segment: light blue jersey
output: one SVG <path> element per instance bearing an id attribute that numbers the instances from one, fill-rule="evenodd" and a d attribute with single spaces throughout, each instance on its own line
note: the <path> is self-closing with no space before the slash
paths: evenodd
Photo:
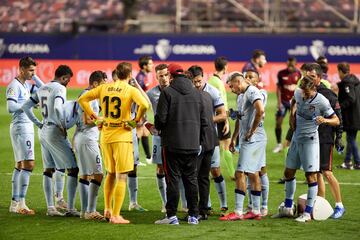
<path id="1" fill-rule="evenodd" d="M 250 130 L 254 121 L 256 113 L 256 110 L 253 104 L 256 100 L 260 100 L 266 104 L 267 98 L 266 90 L 260 90 L 254 86 L 249 86 L 243 94 L 238 97 L 237 101 L 239 105 L 238 106 L 239 115 L 241 116 L 240 123 L 240 133 L 239 137 L 241 143 L 245 141 L 245 136 Z M 264 119 L 262 119 L 257 128 L 255 132 L 251 138 L 249 142 L 267 141 L 267 136 L 263 125 L 264 123 Z"/>
<path id="2" fill-rule="evenodd" d="M 82 135 L 86 135 L 89 138 L 95 140 L 93 141 L 98 141 L 99 137 L 99 131 L 97 127 L 98 126 L 94 126 L 86 125 L 84 122 L 84 112 L 82 108 L 77 104 L 76 103 L 77 113 L 78 115 L 76 123 L 76 131 L 82 133 Z M 94 100 L 90 102 L 90 107 L 91 105 L 92 109 L 96 115 L 99 115 L 100 111 L 99 103 L 98 100 Z M 81 96 L 89 90 L 85 90 L 78 96 L 80 97 Z"/>
<path id="3" fill-rule="evenodd" d="M 156 114 L 157 107 L 159 99 L 161 92 L 160 86 L 158 85 L 146 92 L 146 93 L 148 96 L 152 105 L 152 107 L 154 115 Z"/>
<path id="4" fill-rule="evenodd" d="M 215 114 L 216 107 L 217 108 L 223 106 L 224 106 L 224 102 L 222 98 L 221 97 L 219 90 L 214 87 L 211 85 L 206 83 L 203 88 L 202 90 L 209 93 L 212 99 L 213 103 L 213 109 Z"/>
<path id="5" fill-rule="evenodd" d="M 331 107 L 329 102 L 322 94 L 318 93 L 312 98 L 304 100 L 303 95 L 303 91 L 300 89 L 296 89 L 294 96 L 296 103 L 296 128 L 294 133 L 293 140 L 299 142 L 319 142 L 318 131 L 318 125 L 316 124 L 314 119 L 318 116 L 322 116 L 327 118 L 336 113 Z"/>
<path id="6" fill-rule="evenodd" d="M 24 103 L 29 99 L 30 95 L 36 92 L 38 88 L 42 86 L 43 82 L 38 78 L 34 76 L 33 78 L 36 84 L 34 85 L 27 81 L 23 84 L 16 78 L 12 81 L 10 83 L 7 87 L 6 93 L 7 105 L 8 112 L 12 115 L 11 127 L 13 128 L 13 132 L 18 134 L 25 133 L 34 133 L 33 125 L 31 121 L 21 108 Z"/>

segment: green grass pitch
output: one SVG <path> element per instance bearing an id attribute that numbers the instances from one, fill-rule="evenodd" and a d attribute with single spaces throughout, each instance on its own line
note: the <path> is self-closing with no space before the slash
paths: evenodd
<path id="1" fill-rule="evenodd" d="M 9 134 L 10 115 L 6 111 L 5 89 L 3 86 L 0 90 L 0 172 L 1 176 L 0 185 L 0 239 L 154 239 L 233 239 L 237 238 L 246 239 L 307 239 L 311 238 L 326 239 L 359 239 L 360 213 L 358 202 L 360 198 L 360 170 L 342 170 L 334 168 L 334 172 L 341 185 L 343 200 L 346 210 L 345 216 L 340 220 L 330 220 L 319 222 L 314 221 L 305 224 L 301 224 L 289 219 L 271 219 L 267 217 L 260 221 L 219 222 L 218 216 L 211 216 L 209 220 L 201 222 L 198 226 L 191 226 L 182 221 L 179 226 L 159 226 L 154 224 L 155 220 L 162 218 L 160 197 L 156 186 L 155 165 L 139 166 L 138 171 L 139 181 L 138 200 L 141 205 L 149 210 L 149 213 L 127 212 L 128 202 L 127 196 L 122 209 L 122 214 L 133 223 L 123 226 L 100 223 L 73 218 L 46 217 L 46 206 L 42 186 L 42 168 L 40 148 L 37 136 L 35 149 L 36 153 L 36 167 L 32 176 L 27 196 L 27 204 L 36 211 L 36 216 L 25 216 L 8 213 L 11 196 L 11 175 L 14 165 L 13 154 Z M 282 176 L 284 161 L 283 153 L 273 155 L 272 150 L 276 143 L 274 131 L 274 118 L 276 103 L 276 94 L 270 94 L 266 110 L 265 125 L 268 137 L 267 154 L 268 173 L 270 180 L 269 211 L 270 215 L 276 212 L 279 204 L 284 199 L 284 186 L 275 182 Z M 226 178 L 228 204 L 231 211 L 234 207 L 234 182 L 230 180 L 227 172 L 225 168 L 221 170 Z M 297 175 L 298 182 L 297 186 L 296 197 L 307 192 L 307 185 L 303 184 L 304 178 L 303 172 L 299 171 Z M 218 199 L 212 182 L 211 187 L 211 199 L 215 210 L 219 209 Z M 69 89 L 68 94 L 68 99 L 75 99 L 79 93 L 80 89 Z M 103 212 L 103 196 L 101 187 L 97 207 L 99 211 Z M 334 167 L 342 162 L 343 157 L 334 152 Z M 230 106 L 235 107 L 235 94 L 228 93 Z M 334 201 L 327 185 L 326 197 L 333 206 Z M 283 133 L 284 137 L 288 123 L 283 123 Z M 144 156 L 141 146 L 141 161 L 145 163 Z M 77 208 L 80 208 L 79 198 L 77 194 Z M 183 212 L 178 214 L 179 218 L 183 216 Z M 234 165 L 237 159 L 234 155 Z"/>

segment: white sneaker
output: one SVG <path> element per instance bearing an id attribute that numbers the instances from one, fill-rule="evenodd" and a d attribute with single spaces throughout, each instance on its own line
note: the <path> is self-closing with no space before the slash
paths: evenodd
<path id="1" fill-rule="evenodd" d="M 16 200 L 11 200 L 11 203 L 9 208 L 9 212 L 13 213 L 17 213 L 19 202 L 15 201 Z"/>
<path id="2" fill-rule="evenodd" d="M 283 147 L 281 143 L 277 144 L 277 146 L 273 149 L 273 153 L 280 153 L 278 152 L 282 151 Z"/>
<path id="3" fill-rule="evenodd" d="M 75 209 L 71 209 L 67 211 L 66 210 L 65 215 L 67 217 L 80 217 L 80 212 Z"/>
<path id="4" fill-rule="evenodd" d="M 152 158 L 146 158 L 147 165 L 148 163 L 149 165 L 152 164 Z"/>
<path id="5" fill-rule="evenodd" d="M 260 211 L 262 217 L 264 217 L 268 215 L 268 210 L 269 209 L 262 207 Z"/>
<path id="6" fill-rule="evenodd" d="M 131 211 L 135 211 L 144 212 L 148 211 L 148 210 L 144 208 L 140 205 L 137 203 L 131 203 L 129 206 L 128 210 Z"/>
<path id="7" fill-rule="evenodd" d="M 60 212 L 54 207 L 49 207 L 46 214 L 48 216 L 64 216 L 64 214 Z"/>
<path id="8" fill-rule="evenodd" d="M 279 208 L 279 212 L 276 214 L 271 216 L 271 218 L 281 218 L 286 217 L 290 218 L 294 217 L 294 212 L 293 208 L 288 208 L 284 206 L 282 206 Z"/>
<path id="9" fill-rule="evenodd" d="M 67 209 L 67 202 L 63 199 L 65 198 L 56 198 L 55 196 L 55 207 L 60 210 L 66 211 Z"/>
<path id="10" fill-rule="evenodd" d="M 155 221 L 155 224 L 162 224 L 175 225 L 179 225 L 179 222 L 177 217 L 175 216 L 173 216 L 169 218 L 166 217 L 162 219 Z"/>
<path id="11" fill-rule="evenodd" d="M 84 216 L 85 219 L 88 220 L 106 221 L 106 218 L 98 212 L 94 211 L 96 212 L 86 212 Z"/>
<path id="12" fill-rule="evenodd" d="M 34 215 L 35 213 L 35 211 L 31 209 L 26 205 L 25 200 L 26 199 L 20 199 L 19 203 L 18 204 L 17 213 L 25 215 Z"/>
<path id="13" fill-rule="evenodd" d="M 299 222 L 304 223 L 311 221 L 311 217 L 309 213 L 303 213 L 303 214 L 296 218 L 295 221 Z"/>

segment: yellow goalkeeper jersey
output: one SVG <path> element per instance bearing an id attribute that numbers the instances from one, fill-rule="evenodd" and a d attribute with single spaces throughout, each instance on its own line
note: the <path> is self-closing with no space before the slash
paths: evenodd
<path id="1" fill-rule="evenodd" d="M 93 112 L 89 102 L 95 99 L 99 99 L 99 103 L 101 107 L 102 114 L 104 119 L 103 126 L 101 133 L 101 143 L 124 142 L 132 142 L 132 134 L 131 129 L 125 127 L 125 123 L 132 120 L 131 117 L 131 106 L 134 101 L 138 107 L 135 121 L 138 122 L 149 107 L 149 103 L 147 101 L 141 94 L 139 90 L 131 86 L 125 81 L 118 80 L 118 81 L 100 85 L 96 88 L 89 91 L 82 95 L 78 100 L 79 104 L 86 113 L 93 118 L 96 118 L 96 114 Z"/>

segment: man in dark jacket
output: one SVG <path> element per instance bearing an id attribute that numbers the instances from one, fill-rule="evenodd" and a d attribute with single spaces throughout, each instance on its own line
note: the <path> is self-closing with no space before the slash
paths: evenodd
<path id="1" fill-rule="evenodd" d="M 346 155 L 343 163 L 341 166 L 342 168 L 351 169 L 360 169 L 360 161 L 357 143 L 356 144 L 356 139 L 357 131 L 360 130 L 360 82 L 358 78 L 354 75 L 350 73 L 350 67 L 348 63 L 344 62 L 337 65 L 339 76 L 341 80 L 338 84 L 339 92 L 338 96 L 342 114 L 343 120 L 343 128 L 346 133 L 347 146 L 346 147 Z M 352 155 L 354 158 L 354 166 L 352 166 L 351 159 Z"/>
<path id="2" fill-rule="evenodd" d="M 171 78 L 170 86 L 164 89 L 160 96 L 155 117 L 155 126 L 160 132 L 163 151 L 163 163 L 165 170 L 167 185 L 167 201 L 166 206 L 167 214 L 165 218 L 154 222 L 157 224 L 179 224 L 176 215 L 179 198 L 179 177 L 183 180 L 189 211 L 188 224 L 198 224 L 197 214 L 198 216 L 198 189 L 196 159 L 200 149 L 200 139 L 202 124 L 201 118 L 205 119 L 200 92 L 195 89 L 190 79 L 185 77 L 183 68 L 179 65 L 175 64 L 170 64 L 168 68 Z"/>
<path id="3" fill-rule="evenodd" d="M 318 188 L 318 196 L 325 197 L 325 184 L 323 179 L 323 175 L 329 184 L 331 191 L 336 202 L 332 218 L 337 219 L 342 217 L 345 212 L 345 209 L 342 202 L 342 198 L 340 188 L 338 181 L 332 171 L 332 157 L 334 145 L 339 152 L 343 147 L 341 140 L 342 136 L 342 130 L 341 111 L 337 96 L 333 91 L 325 86 L 321 81 L 323 74 L 322 68 L 319 64 L 315 63 L 310 65 L 310 70 L 306 73 L 314 79 L 317 90 L 317 92 L 321 94 L 328 99 L 332 108 L 338 117 L 340 121 L 340 125 L 336 127 L 333 127 L 326 124 L 321 124 L 318 129 L 320 146 L 320 171 L 317 176 Z"/>

